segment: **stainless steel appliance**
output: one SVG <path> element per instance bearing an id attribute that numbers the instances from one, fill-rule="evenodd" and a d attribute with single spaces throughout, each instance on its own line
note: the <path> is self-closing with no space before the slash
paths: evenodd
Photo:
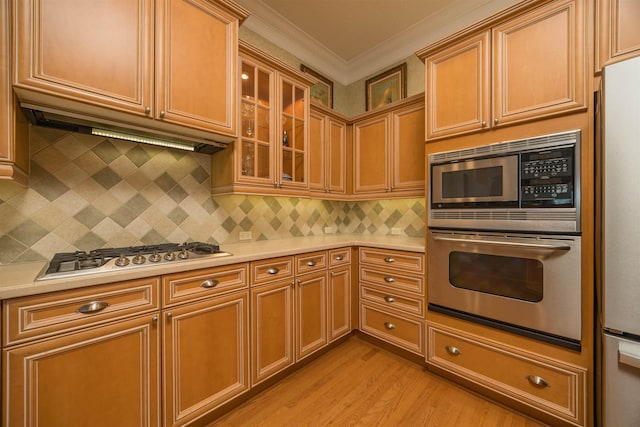
<path id="1" fill-rule="evenodd" d="M 581 237 L 516 233 L 429 229 L 428 234 L 428 288 L 429 310 L 444 313 L 524 335 L 576 350 L 580 349 L 581 327 Z"/>
<path id="2" fill-rule="evenodd" d="M 220 250 L 218 245 L 196 242 L 182 244 L 168 243 L 155 245 L 97 249 L 87 252 L 81 251 L 56 254 L 50 262 L 35 280 L 44 280 L 107 272 L 111 271 L 115 272 L 127 269 L 167 263 L 182 262 L 195 259 L 228 256 L 232 254 Z"/>
<path id="3" fill-rule="evenodd" d="M 581 132 L 578 130 L 514 141 L 502 142 L 468 149 L 436 153 L 429 155 L 430 180 L 428 212 L 428 227 L 578 233 L 580 229 L 580 148 Z"/>
<path id="4" fill-rule="evenodd" d="M 598 276 L 600 280 L 600 293 L 602 351 L 600 361 L 602 377 L 601 392 L 602 412 L 600 416 L 602 427 L 640 426 L 640 273 L 640 193 L 638 188 L 640 181 L 640 57 L 605 67 L 603 72 L 600 113 L 601 137 L 598 164 L 602 166 L 602 190 L 600 199 L 602 235 L 601 248 Z"/>

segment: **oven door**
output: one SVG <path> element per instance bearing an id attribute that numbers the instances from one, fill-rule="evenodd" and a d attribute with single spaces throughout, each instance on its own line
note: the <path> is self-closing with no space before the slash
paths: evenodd
<path id="1" fill-rule="evenodd" d="M 513 155 L 432 165 L 431 170 L 432 183 L 431 192 L 431 209 L 474 207 L 478 205 L 484 206 L 488 203 L 494 207 L 518 207 L 519 188 L 518 165 L 518 155 Z"/>
<path id="2" fill-rule="evenodd" d="M 564 338 L 578 342 L 581 338 L 581 238 L 577 236 L 536 235 L 472 232 L 467 233 L 441 230 L 430 230 L 428 234 L 427 256 L 428 260 L 428 296 L 430 309 L 437 311 L 448 308 L 451 314 L 460 313 L 470 319 L 511 330 L 521 328 L 524 335 L 531 331 L 533 336 L 540 334 Z"/>

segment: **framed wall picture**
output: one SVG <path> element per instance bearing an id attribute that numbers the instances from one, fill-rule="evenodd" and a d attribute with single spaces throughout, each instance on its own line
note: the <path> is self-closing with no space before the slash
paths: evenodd
<path id="1" fill-rule="evenodd" d="M 365 84 L 366 90 L 366 111 L 378 108 L 401 99 L 406 98 L 407 93 L 406 82 L 407 64 L 404 63 L 396 67 L 392 68 L 366 80 Z"/>
<path id="2" fill-rule="evenodd" d="M 310 99 L 314 102 L 333 109 L 333 82 L 327 78 L 303 64 L 300 65 L 300 70 L 313 76 L 319 80 L 319 82 L 310 88 Z"/>

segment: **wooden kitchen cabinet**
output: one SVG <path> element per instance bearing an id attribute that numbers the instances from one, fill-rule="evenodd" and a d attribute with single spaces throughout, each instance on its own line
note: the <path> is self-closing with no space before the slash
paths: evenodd
<path id="1" fill-rule="evenodd" d="M 6 427 L 22 425 L 39 425 L 56 426 L 85 425 L 89 419 L 92 425 L 107 427 L 117 425 L 160 426 L 160 407 L 159 396 L 160 340 L 158 288 L 159 278 L 146 279 L 8 300 L 3 302 L 3 367 L 2 382 L 3 410 L 2 425 Z"/>
<path id="2" fill-rule="evenodd" d="M 312 104 L 310 118 L 309 175 L 309 186 L 312 197 L 316 192 L 318 197 L 325 199 L 341 198 L 347 194 L 347 124 L 346 119 L 341 118 L 322 107 Z"/>
<path id="3" fill-rule="evenodd" d="M 21 100 L 84 114 L 131 122 L 164 130 L 168 124 L 202 131 L 204 137 L 210 132 L 236 136 L 236 84 L 238 24 L 248 16 L 247 11 L 229 0 L 144 0 L 95 3 L 75 0 L 14 1 L 16 20 L 16 72 L 14 84 Z M 127 115 L 113 115 L 122 111 Z"/>
<path id="4" fill-rule="evenodd" d="M 248 290 L 238 291 L 193 303 L 165 309 L 162 314 L 164 323 L 163 358 L 163 388 L 164 426 L 176 426 L 185 425 L 198 418 L 249 389 L 249 319 Z"/>
<path id="5" fill-rule="evenodd" d="M 606 65 L 640 55 L 640 21 L 640 2 L 633 0 L 597 0 L 596 33 L 597 37 L 596 52 L 596 72 L 600 71 Z"/>
<path id="6" fill-rule="evenodd" d="M 328 295 L 328 333 L 329 343 L 337 339 L 350 333 L 352 329 L 351 318 L 351 289 L 352 285 L 351 262 L 351 248 L 331 249 L 328 254 L 329 260 Z"/>
<path id="7" fill-rule="evenodd" d="M 516 401 L 544 414 L 546 420 L 553 425 L 585 425 L 586 413 L 585 391 L 586 371 L 582 368 L 507 345 L 496 341 L 431 322 L 427 322 L 427 330 L 428 350 L 426 358 L 428 364 L 465 379 Z"/>
<path id="8" fill-rule="evenodd" d="M 353 124 L 353 151 L 354 155 L 353 168 L 353 195 L 369 198 L 384 197 L 415 197 L 424 195 L 425 170 L 424 155 L 424 96 L 419 95 L 397 103 L 380 111 L 358 117 Z"/>
<path id="9" fill-rule="evenodd" d="M 510 10 L 506 20 L 499 14 L 473 26 L 471 35 L 463 31 L 416 53 L 425 61 L 426 113 L 426 139 L 430 140 L 478 131 L 524 121 L 537 120 L 586 109 L 585 76 L 586 63 L 585 50 L 585 19 L 584 2 L 572 0 L 555 0 L 532 9 L 525 4 L 522 11 Z"/>
<path id="10" fill-rule="evenodd" d="M 239 77 L 240 95 L 240 130 L 238 140 L 225 149 L 212 155 L 212 194 L 225 194 L 308 195 L 309 187 L 308 167 L 309 157 L 309 88 L 312 82 L 307 75 L 288 66 L 277 59 L 241 41 L 240 46 L 240 73 Z"/>
<path id="11" fill-rule="evenodd" d="M 11 46 L 10 37 L 12 25 L 10 18 L 9 1 L 3 1 L 0 5 L 0 45 L 0 180 L 12 180 L 23 185 L 27 184 L 29 169 L 29 133 L 28 124 L 24 116 L 20 111 L 17 100 L 14 95 L 11 86 Z"/>
<path id="12" fill-rule="evenodd" d="M 425 300 L 425 285 L 424 254 L 409 252 L 364 247 L 359 249 L 360 267 L 359 277 L 360 301 L 360 330 L 366 333 L 404 349 L 423 356 L 425 352 L 424 332 Z"/>

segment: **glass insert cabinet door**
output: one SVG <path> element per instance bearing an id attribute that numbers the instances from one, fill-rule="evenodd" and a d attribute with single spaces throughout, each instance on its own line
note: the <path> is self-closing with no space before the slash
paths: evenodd
<path id="1" fill-rule="evenodd" d="M 307 133 L 306 126 L 308 111 L 308 88 L 282 76 L 279 84 L 281 97 L 280 110 L 280 131 L 278 144 L 280 156 L 279 182 L 278 186 L 304 186 L 307 182 Z"/>
<path id="2" fill-rule="evenodd" d="M 239 179 L 270 185 L 275 181 L 275 172 L 272 145 L 274 126 L 274 86 L 275 82 L 274 71 L 245 59 L 241 59 L 241 71 L 240 82 L 241 86 L 239 148 L 240 152 L 238 169 L 239 173 Z"/>

